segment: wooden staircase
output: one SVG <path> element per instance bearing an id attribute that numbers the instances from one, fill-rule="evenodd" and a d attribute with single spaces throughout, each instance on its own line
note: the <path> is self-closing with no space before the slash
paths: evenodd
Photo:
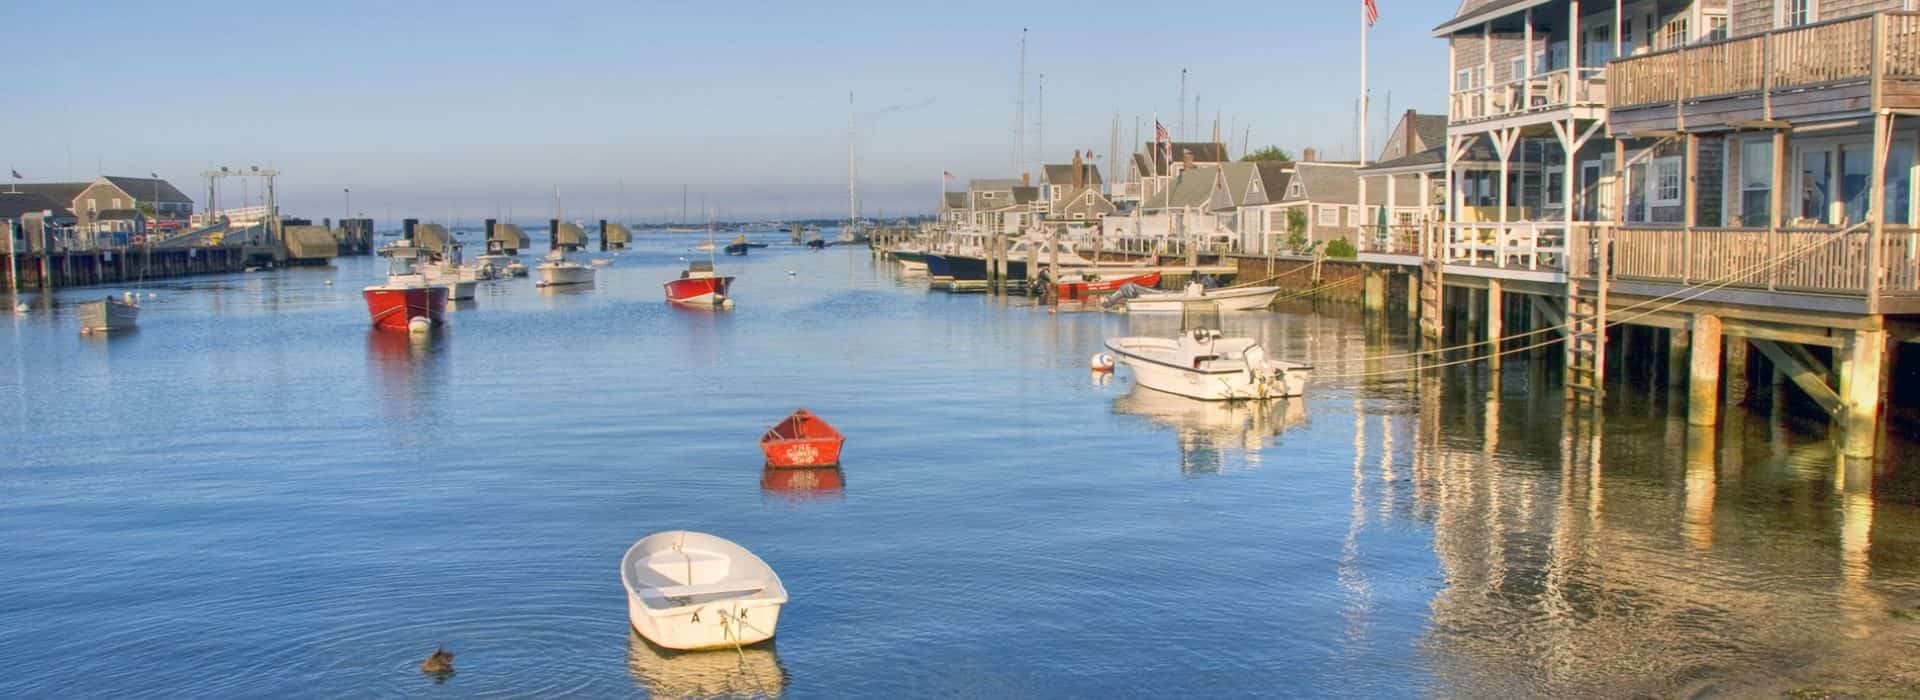
<path id="1" fill-rule="evenodd" d="M 1608 236 L 1604 227 L 1593 227 L 1577 233 L 1570 231 L 1568 277 L 1565 305 L 1568 326 L 1564 385 L 1569 400 L 1598 401 L 1604 394 L 1606 352 L 1607 304 Z"/>
<path id="2" fill-rule="evenodd" d="M 1441 227 L 1430 225 L 1425 234 L 1427 239 L 1421 266 L 1418 294 L 1419 304 L 1419 328 L 1424 342 L 1437 344 L 1442 340 L 1444 312 L 1443 264 L 1437 254 Z"/>

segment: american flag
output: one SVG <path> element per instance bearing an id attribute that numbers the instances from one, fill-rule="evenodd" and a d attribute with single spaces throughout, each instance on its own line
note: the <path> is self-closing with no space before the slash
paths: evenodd
<path id="1" fill-rule="evenodd" d="M 11 169 L 11 174 L 14 179 L 24 179 L 22 175 L 15 169 Z"/>
<path id="2" fill-rule="evenodd" d="M 1368 26 L 1372 26 L 1377 23 L 1379 16 L 1379 12 L 1376 4 L 1374 0 L 1362 0 L 1366 22 Z"/>
<path id="3" fill-rule="evenodd" d="M 949 171 L 943 171 L 944 179 L 949 180 L 953 180 L 957 177 Z"/>
<path id="4" fill-rule="evenodd" d="M 1166 127 L 1156 120 L 1155 123 L 1155 137 L 1156 143 L 1170 142 L 1170 136 Z"/>

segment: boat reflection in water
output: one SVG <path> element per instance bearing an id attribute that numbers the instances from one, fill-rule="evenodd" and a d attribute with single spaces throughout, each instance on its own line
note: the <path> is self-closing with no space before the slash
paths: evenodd
<path id="1" fill-rule="evenodd" d="M 844 472 L 838 467 L 792 468 L 778 468 L 769 466 L 763 468 L 761 486 L 763 492 L 797 500 L 820 500 L 837 499 L 842 496 L 844 488 Z"/>
<path id="2" fill-rule="evenodd" d="M 787 671 L 780 664 L 773 640 L 741 648 L 715 651 L 681 652 L 655 646 L 628 628 L 628 667 L 637 685 L 651 697 L 773 697 L 782 695 L 788 683 Z"/>
<path id="3" fill-rule="evenodd" d="M 370 328 L 366 334 L 368 371 L 376 379 L 381 406 L 389 418 L 409 420 L 429 418 L 436 402 L 438 388 L 445 383 L 449 348 L 448 335 L 442 327 L 436 327 L 428 333 L 399 333 Z"/>
<path id="4" fill-rule="evenodd" d="M 1217 474 L 1224 470 L 1228 455 L 1240 453 L 1249 468 L 1259 465 L 1262 449 L 1272 444 L 1272 439 L 1286 429 L 1306 422 L 1305 402 L 1299 398 L 1261 401 L 1202 401 L 1135 386 L 1130 393 L 1115 400 L 1112 409 L 1117 413 L 1136 415 L 1173 429 L 1179 446 L 1182 474 Z"/>

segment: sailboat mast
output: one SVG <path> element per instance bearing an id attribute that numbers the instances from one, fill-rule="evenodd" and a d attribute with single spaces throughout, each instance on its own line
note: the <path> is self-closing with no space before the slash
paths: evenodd
<path id="1" fill-rule="evenodd" d="M 849 95 L 849 214 L 848 232 L 851 232 L 858 219 L 857 198 L 857 178 L 855 149 L 857 138 L 857 126 L 855 108 L 854 93 L 850 90 Z"/>

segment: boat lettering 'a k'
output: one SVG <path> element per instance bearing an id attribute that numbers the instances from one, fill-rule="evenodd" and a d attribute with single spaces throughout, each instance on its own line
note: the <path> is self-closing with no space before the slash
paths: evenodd
<path id="1" fill-rule="evenodd" d="M 785 453 L 792 463 L 798 465 L 810 465 L 815 463 L 819 456 L 819 450 L 811 445 L 800 444 L 790 447 Z"/>

